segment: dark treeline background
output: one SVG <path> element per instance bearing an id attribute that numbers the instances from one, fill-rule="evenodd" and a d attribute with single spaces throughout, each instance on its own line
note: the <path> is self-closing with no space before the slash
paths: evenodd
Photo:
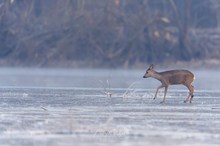
<path id="1" fill-rule="evenodd" d="M 210 59 L 220 60 L 220 0 L 0 0 L 0 62 L 1 66 L 8 66 L 69 67 L 125 67 L 134 66 L 138 64 L 157 63 L 167 63 L 181 61 L 186 61 Z"/>

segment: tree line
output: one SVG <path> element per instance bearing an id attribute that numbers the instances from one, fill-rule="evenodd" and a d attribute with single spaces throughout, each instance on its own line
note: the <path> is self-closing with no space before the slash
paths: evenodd
<path id="1" fill-rule="evenodd" d="M 187 61 L 214 58 L 219 59 L 220 54 L 219 45 L 219 26 L 220 10 L 219 12 L 220 1 L 216 0 L 185 0 L 187 1 L 174 0 L 84 0 L 0 0 L 0 64 L 12 66 L 50 66 L 54 67 L 58 66 L 93 67 L 116 67 L 121 66 L 128 67 L 139 63 L 164 62 Z"/>

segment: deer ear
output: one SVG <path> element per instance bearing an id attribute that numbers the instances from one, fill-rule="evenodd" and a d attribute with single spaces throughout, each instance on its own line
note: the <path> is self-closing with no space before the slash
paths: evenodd
<path id="1" fill-rule="evenodd" d="M 154 67 L 152 63 L 149 68 L 149 69 L 153 69 Z"/>

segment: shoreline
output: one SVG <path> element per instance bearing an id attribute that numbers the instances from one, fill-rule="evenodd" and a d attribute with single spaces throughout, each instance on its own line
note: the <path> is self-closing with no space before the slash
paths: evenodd
<path id="1" fill-rule="evenodd" d="M 126 69 L 142 69 L 147 67 L 151 64 L 155 64 L 154 65 L 156 68 L 173 69 L 187 68 L 188 69 L 220 69 L 220 59 L 206 59 L 202 60 L 181 61 L 177 60 L 178 61 L 170 61 L 159 63 L 158 62 L 152 63 L 146 62 L 147 63 L 140 62 L 136 62 L 131 65 L 127 63 L 126 63 L 122 65 L 114 66 L 105 64 L 101 64 L 96 62 L 80 61 L 73 61 L 49 62 L 45 64 L 39 63 L 34 63 L 30 64 L 18 62 L 12 63 L 10 63 L 11 61 L 0 60 L 0 68 L 39 68 L 58 69 Z"/>

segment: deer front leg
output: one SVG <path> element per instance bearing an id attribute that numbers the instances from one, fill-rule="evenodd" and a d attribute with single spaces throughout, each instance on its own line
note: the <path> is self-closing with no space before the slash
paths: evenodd
<path id="1" fill-rule="evenodd" d="M 166 96 L 168 88 L 168 86 L 165 86 L 165 89 L 163 101 L 160 103 L 164 103 L 165 101 Z"/>
<path id="2" fill-rule="evenodd" d="M 157 88 L 155 95 L 153 99 L 156 99 L 158 91 L 159 91 L 159 89 L 164 87 L 165 86 L 161 85 Z"/>

